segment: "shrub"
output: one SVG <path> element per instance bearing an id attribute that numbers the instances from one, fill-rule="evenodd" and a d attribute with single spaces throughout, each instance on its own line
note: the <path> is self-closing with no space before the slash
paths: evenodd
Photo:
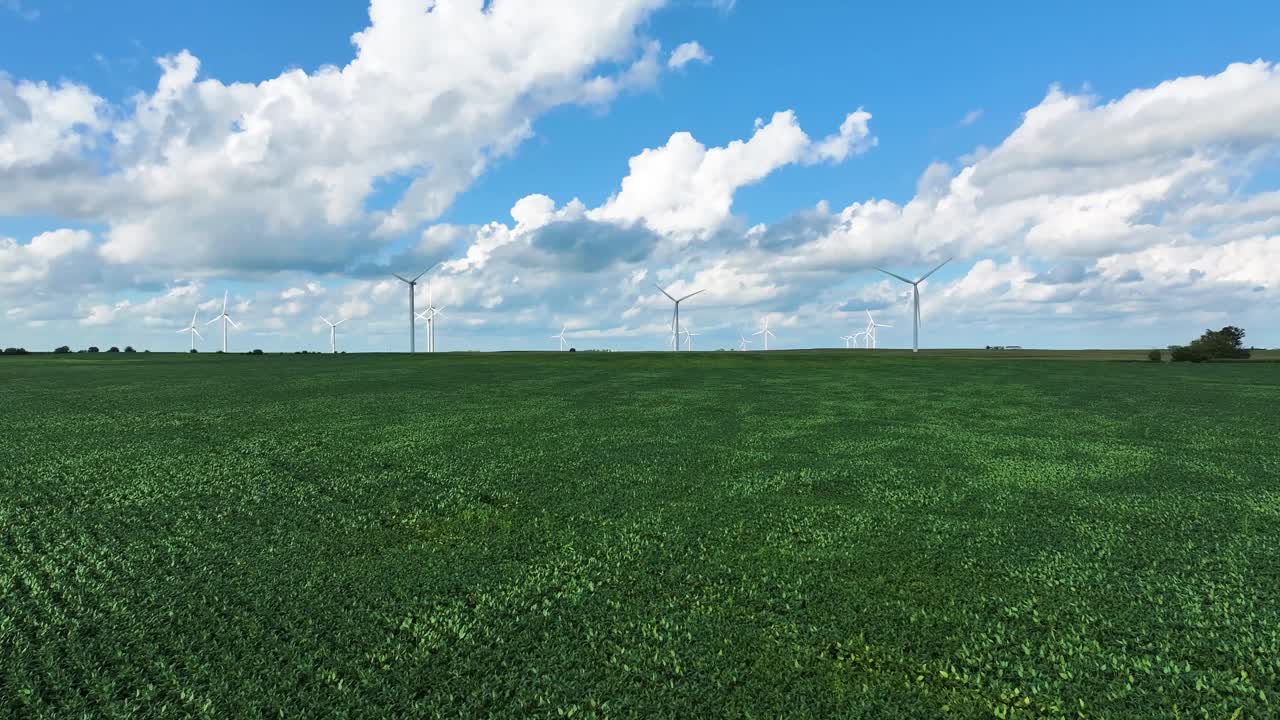
<path id="1" fill-rule="evenodd" d="M 30 353 L 24 348 L 11 347 L 3 349 L 3 354 L 8 355 L 24 355 Z"/>
<path id="2" fill-rule="evenodd" d="M 1148 352 L 1148 360 L 1152 362 L 1161 362 L 1163 358 L 1163 355 L 1161 351 L 1156 349 L 1154 349 Z"/>
<path id="3" fill-rule="evenodd" d="M 253 349 L 250 354 L 255 355 L 262 355 L 265 353 L 260 349 Z"/>
<path id="4" fill-rule="evenodd" d="M 126 346 L 123 351 L 123 352 L 128 353 L 132 353 L 136 352 L 134 348 L 131 346 Z"/>
<path id="5" fill-rule="evenodd" d="M 90 346 L 87 351 L 90 353 L 96 353 L 100 352 L 99 348 L 96 346 Z"/>
<path id="6" fill-rule="evenodd" d="M 189 350 L 190 355 L 191 354 L 197 353 L 199 352 L 197 349 L 193 348 Z"/>
<path id="7" fill-rule="evenodd" d="M 109 348 L 107 352 L 112 353 L 118 353 L 121 351 L 120 350 L 117 346 L 113 346 Z"/>
<path id="8" fill-rule="evenodd" d="M 71 351 L 69 346 L 64 345 L 57 347 L 52 351 L 57 354 L 70 353 Z"/>
<path id="9" fill-rule="evenodd" d="M 1189 346 L 1175 346 L 1171 348 L 1171 360 L 1174 362 L 1192 362 L 1197 363 L 1206 361 L 1210 358 L 1200 349 L 1193 345 Z"/>

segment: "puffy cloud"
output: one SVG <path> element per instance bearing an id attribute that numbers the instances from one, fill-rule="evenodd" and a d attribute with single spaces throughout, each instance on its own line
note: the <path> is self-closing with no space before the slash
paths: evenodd
<path id="1" fill-rule="evenodd" d="M 92 234 L 82 230 L 62 229 L 43 233 L 34 237 L 27 244 L 20 244 L 12 238 L 0 238 L 0 285 L 24 285 L 43 284 L 54 275 L 74 274 L 79 275 L 73 264 L 82 259 L 84 254 L 92 244 Z M 74 278 L 60 277 L 62 279 L 74 282 Z"/>
<path id="2" fill-rule="evenodd" d="M 619 0 L 603 11 L 591 0 L 544 3 L 372 0 L 369 26 L 352 37 L 356 56 L 344 66 L 289 71 L 258 83 L 229 83 L 201 77 L 199 60 L 186 51 L 160 59 L 162 74 L 153 93 L 136 95 L 129 107 L 106 112 L 102 100 L 80 85 L 0 84 L 0 213 L 54 215 L 107 224 L 102 255 L 112 263 L 144 263 L 178 269 L 333 270 L 438 216 L 497 157 L 508 153 L 532 133 L 531 120 L 558 104 L 605 102 L 623 90 L 653 83 L 660 67 L 658 45 L 640 41 L 636 28 L 665 0 Z M 366 207 L 380 180 L 401 179 L 406 185 L 386 211 Z M 106 172 L 99 171 L 88 150 L 98 142 L 110 149 Z"/>
<path id="3" fill-rule="evenodd" d="M 781 167 L 799 162 L 842 161 L 850 154 L 870 146 L 868 123 L 871 115 L 860 110 L 847 116 L 837 133 L 815 143 L 801 130 L 793 111 L 776 112 L 768 123 L 758 120 L 752 137 L 745 141 L 735 140 L 722 147 L 707 148 L 687 132 L 673 133 L 664 146 L 644 150 L 629 161 L 630 172 L 622 182 L 620 190 L 603 205 L 586 213 L 590 219 L 627 223 L 643 222 L 656 232 L 704 237 L 717 229 L 730 217 L 734 193 L 742 187 L 757 182 Z"/>
<path id="4" fill-rule="evenodd" d="M 671 52 L 667 63 L 669 68 L 679 69 L 691 62 L 700 62 L 708 65 L 713 59 L 697 41 L 689 41 L 678 46 Z"/>

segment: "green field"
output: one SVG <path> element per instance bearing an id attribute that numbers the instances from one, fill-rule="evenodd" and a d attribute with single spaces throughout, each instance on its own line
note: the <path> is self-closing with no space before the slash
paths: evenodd
<path id="1" fill-rule="evenodd" d="M 1182 365 L 1012 357 L 815 352 L 659 354 L 556 353 L 394 356 L 89 355 L 0 357 L 0 717 L 869 717 L 1259 718 L 1280 715 L 1280 363 Z"/>

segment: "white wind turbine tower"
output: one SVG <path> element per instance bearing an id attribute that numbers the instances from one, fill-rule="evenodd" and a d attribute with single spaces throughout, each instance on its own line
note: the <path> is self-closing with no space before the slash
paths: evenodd
<path id="1" fill-rule="evenodd" d="M 411 280 L 394 273 L 393 276 L 408 285 L 409 294 L 410 342 L 410 353 L 415 352 L 415 332 L 416 328 L 414 306 L 414 301 L 415 287 L 418 280 L 438 264 L 436 263 L 425 270 L 421 272 Z"/>
<path id="2" fill-rule="evenodd" d="M 674 303 L 674 309 L 672 327 L 673 349 L 678 352 L 679 348 L 678 336 L 680 335 L 679 310 L 680 303 L 704 291 L 705 290 L 701 289 L 677 299 L 660 286 L 655 285 L 660 291 Z"/>
<path id="3" fill-rule="evenodd" d="M 851 345 L 850 344 L 852 340 L 856 338 L 856 335 L 849 335 L 847 336 L 840 336 L 839 340 L 840 339 L 845 342 L 845 349 L 850 349 Z"/>
<path id="4" fill-rule="evenodd" d="M 686 346 L 686 350 L 693 351 L 693 337 L 700 335 L 699 333 L 692 332 L 687 327 L 682 331 L 685 337 Z"/>
<path id="5" fill-rule="evenodd" d="M 226 311 L 229 292 L 224 291 L 224 300 L 221 313 L 206 324 L 211 324 L 222 319 L 222 352 L 227 352 L 228 329 L 227 325 L 230 324 L 238 329 L 240 327 L 231 318 Z"/>
<path id="6" fill-rule="evenodd" d="M 880 268 L 875 268 L 879 271 L 913 286 L 913 353 L 918 351 L 918 335 L 920 320 L 920 301 L 919 284 L 926 280 L 932 274 L 949 262 L 952 258 L 948 258 L 921 277 L 914 281 Z"/>
<path id="7" fill-rule="evenodd" d="M 771 336 L 777 337 L 769 329 L 769 320 L 767 315 L 764 319 L 764 324 L 761 330 L 752 334 L 755 335 L 763 335 L 763 348 L 766 352 L 768 349 L 768 338 Z"/>
<path id="8" fill-rule="evenodd" d="M 559 334 L 551 337 L 553 339 L 559 339 L 559 350 L 564 351 L 567 345 L 567 342 L 565 337 L 565 333 L 567 329 L 567 325 L 562 324 L 562 329 Z"/>
<path id="9" fill-rule="evenodd" d="M 177 331 L 179 333 L 191 332 L 191 350 L 195 350 L 195 338 L 198 336 L 202 338 L 203 337 L 198 331 L 196 324 L 196 318 L 198 314 L 198 308 L 193 312 L 193 316 L 189 326 Z"/>
<path id="10" fill-rule="evenodd" d="M 337 354 L 336 345 L 336 327 L 346 321 L 346 318 L 342 319 L 335 323 L 330 321 L 322 315 L 320 319 L 326 323 L 330 328 L 330 335 L 331 353 Z"/>
<path id="11" fill-rule="evenodd" d="M 436 315 L 442 315 L 445 307 L 436 308 L 433 303 L 432 287 L 429 281 L 428 286 L 428 307 L 425 319 L 428 324 L 428 352 L 435 353 L 435 339 L 434 324 Z"/>
<path id="12" fill-rule="evenodd" d="M 417 318 L 425 321 L 428 325 L 428 353 L 435 353 L 434 344 L 434 324 L 436 316 L 444 314 L 444 307 L 437 307 L 430 305 L 428 309 L 421 312 L 416 315 Z"/>
<path id="13" fill-rule="evenodd" d="M 868 317 L 868 324 L 863 334 L 866 336 L 866 344 L 869 349 L 875 349 L 877 341 L 876 328 L 881 327 L 891 327 L 893 325 L 876 323 L 868 309 L 866 313 Z"/>

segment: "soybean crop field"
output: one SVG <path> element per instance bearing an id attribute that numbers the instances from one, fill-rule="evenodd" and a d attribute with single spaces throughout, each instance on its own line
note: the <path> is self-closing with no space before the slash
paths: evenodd
<path id="1" fill-rule="evenodd" d="M 909 356 L 854 351 L 801 353 L 314 355 L 76 355 L 0 358 L 0 718 L 448 717 L 1259 718 L 1280 717 L 1280 363 L 1172 364 L 1025 358 Z"/>

